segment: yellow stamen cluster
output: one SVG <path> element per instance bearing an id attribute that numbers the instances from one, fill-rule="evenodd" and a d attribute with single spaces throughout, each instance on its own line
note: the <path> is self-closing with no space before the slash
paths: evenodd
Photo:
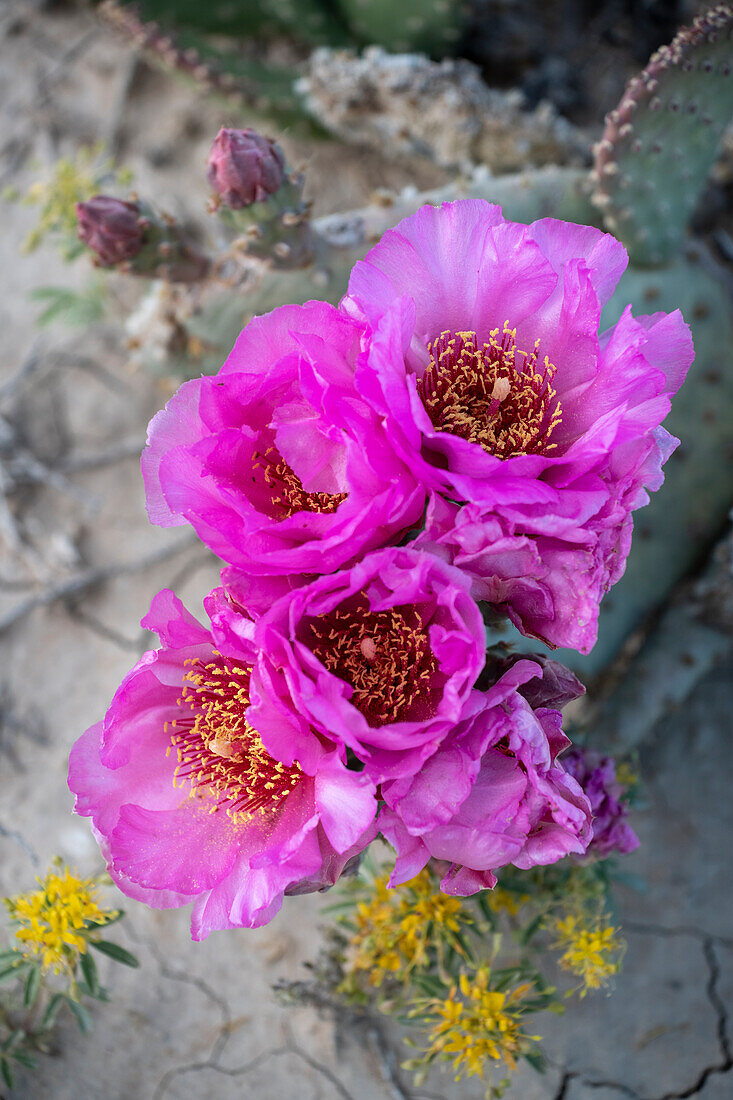
<path id="1" fill-rule="evenodd" d="M 452 1062 L 456 1081 L 465 1075 L 484 1077 L 488 1064 L 502 1061 L 510 1071 L 515 1068 L 517 1059 L 527 1047 L 530 1038 L 522 1030 L 522 1003 L 533 988 L 529 983 L 515 987 L 512 991 L 492 989 L 490 968 L 486 965 L 478 968 L 470 978 L 464 973 L 445 999 L 430 1001 L 430 1018 L 436 1020 L 428 1034 L 427 1057 Z"/>
<path id="2" fill-rule="evenodd" d="M 14 934 L 22 946 L 22 953 L 29 959 L 40 959 L 44 971 L 48 970 L 73 972 L 78 956 L 87 950 L 86 930 L 106 924 L 118 915 L 117 911 L 103 909 L 96 898 L 97 887 L 92 879 L 81 879 L 65 867 L 57 872 L 52 870 L 42 879 L 38 879 L 40 890 L 3 899 L 12 920 L 20 925 Z"/>
<path id="3" fill-rule="evenodd" d="M 351 684 L 354 690 L 350 701 L 364 716 L 372 727 L 403 720 L 425 719 L 433 714 L 433 693 L 437 672 L 437 663 L 431 648 L 428 634 L 415 609 L 406 607 L 372 612 L 365 596 L 352 608 L 339 608 L 310 620 L 307 645 L 330 672 Z"/>
<path id="4" fill-rule="evenodd" d="M 393 889 L 387 888 L 387 876 L 378 877 L 374 882 L 372 897 L 358 904 L 355 915 L 356 929 L 351 939 L 351 954 L 346 968 L 352 972 L 365 972 L 370 985 L 380 986 L 387 975 L 400 980 L 406 979 L 414 968 L 425 963 L 432 946 L 438 950 L 448 938 L 456 946 L 455 935 L 469 919 L 463 912 L 460 899 L 437 892 L 429 871 L 425 870 L 408 883 Z"/>
<path id="5" fill-rule="evenodd" d="M 557 445 L 549 440 L 562 418 L 561 407 L 550 381 L 556 369 L 547 358 L 539 363 L 539 340 L 530 353 L 519 350 L 515 345 L 516 333 L 505 323 L 503 333 L 498 329 L 492 331 L 487 342 L 479 344 L 476 332 L 444 332 L 427 346 L 431 362 L 417 383 L 418 394 L 434 426 L 440 430 L 479 444 L 489 453 L 501 459 L 521 454 L 546 454 Z"/>
<path id="6" fill-rule="evenodd" d="M 287 766 L 273 759 L 263 745 L 259 734 L 247 721 L 245 716 L 249 703 L 249 683 L 251 668 L 240 666 L 214 651 L 212 660 L 206 663 L 196 658 L 188 660 L 179 706 L 191 712 L 165 725 L 171 736 L 169 751 L 174 750 L 177 756 L 176 785 L 191 784 L 192 792 L 208 801 L 210 813 L 223 807 L 235 823 L 247 822 L 257 813 L 272 813 L 300 781 L 302 772 L 298 764 Z"/>
<path id="7" fill-rule="evenodd" d="M 598 989 L 607 984 L 611 977 L 619 971 L 624 944 L 618 935 L 618 930 L 605 922 L 605 917 L 594 922 L 584 916 L 571 914 L 555 921 L 552 927 L 557 939 L 553 946 L 563 952 L 559 960 L 560 966 L 582 980 L 581 998 L 589 991 Z"/>
<path id="8" fill-rule="evenodd" d="M 275 519 L 284 519 L 300 511 L 323 513 L 333 513 L 346 498 L 347 493 L 308 492 L 304 488 L 301 480 L 274 445 L 270 445 L 255 453 L 252 466 L 253 480 L 258 479 L 263 483 L 270 496 L 269 509 Z"/>

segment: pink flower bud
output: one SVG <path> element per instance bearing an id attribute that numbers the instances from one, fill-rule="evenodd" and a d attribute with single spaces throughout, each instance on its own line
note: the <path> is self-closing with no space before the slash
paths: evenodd
<path id="1" fill-rule="evenodd" d="M 238 209 L 263 201 L 278 190 L 283 182 L 285 163 L 283 154 L 279 146 L 250 128 L 242 130 L 222 128 L 213 142 L 208 160 L 207 179 L 227 207 Z"/>
<path id="2" fill-rule="evenodd" d="M 123 201 L 110 196 L 98 195 L 87 202 L 77 203 L 78 236 L 95 254 L 101 266 L 110 267 L 135 257 L 142 248 L 144 235 L 144 221 L 141 225 L 141 211 L 137 204 Z"/>

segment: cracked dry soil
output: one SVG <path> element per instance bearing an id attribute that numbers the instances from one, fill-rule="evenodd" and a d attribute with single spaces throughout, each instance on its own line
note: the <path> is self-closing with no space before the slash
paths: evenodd
<path id="1" fill-rule="evenodd" d="M 40 285 L 80 284 L 87 276 L 82 263 L 68 269 L 47 249 L 21 260 L 20 244 L 33 223 L 33 211 L 3 205 L 4 231 L 0 240 L 0 325 L 5 353 L 0 375 L 0 421 L 28 461 L 6 486 L 8 512 L 0 512 L 0 894 L 24 888 L 56 852 L 85 872 L 98 868 L 98 854 L 85 821 L 74 819 L 64 777 L 69 748 L 81 731 L 101 716 L 117 683 L 148 641 L 137 625 L 155 591 L 171 584 L 193 608 L 218 577 L 213 561 L 189 538 L 149 527 L 136 457 L 148 419 L 167 396 L 161 381 L 128 369 L 118 333 L 111 327 L 88 333 L 58 328 L 36 337 L 28 291 Z M 700 683 L 687 703 L 661 723 L 641 757 L 648 804 L 635 815 L 643 846 L 626 861 L 626 870 L 645 879 L 646 892 L 620 891 L 618 916 L 630 942 L 625 967 L 612 993 L 569 1004 L 565 1017 L 541 1021 L 551 1067 L 544 1077 L 522 1068 L 509 1092 L 509 1100 L 674 1100 L 685 1097 L 715 1100 L 732 1097 L 730 1013 L 733 999 L 733 927 L 730 892 L 733 767 L 727 743 L 732 668 L 718 668 Z M 185 912 L 152 912 L 130 901 L 120 935 L 141 960 L 140 971 L 101 966 L 113 1000 L 96 1011 L 94 1035 L 87 1040 L 65 1023 L 55 1056 L 42 1059 L 40 1072 L 20 1076 L 11 1100 L 281 1100 L 481 1100 L 478 1081 L 457 1085 L 437 1072 L 418 1090 L 399 1071 L 399 1045 L 381 1024 L 354 1033 L 306 1009 L 282 1009 L 270 991 L 275 979 L 298 976 L 301 963 L 317 952 L 320 897 L 292 899 L 270 927 L 254 932 L 218 934 L 198 946 L 190 943 Z M 194 92 L 142 68 L 129 86 L 130 52 L 85 13 L 64 8 L 41 13 L 31 6 L 8 0 L 0 10 L 0 180 L 25 188 L 42 165 L 98 137 L 114 138 L 139 181 L 177 212 L 196 211 L 206 200 L 201 169 L 210 137 L 227 113 L 198 99 Z M 375 184 L 357 154 L 330 149 L 330 161 L 312 157 L 323 209 L 358 205 Z"/>

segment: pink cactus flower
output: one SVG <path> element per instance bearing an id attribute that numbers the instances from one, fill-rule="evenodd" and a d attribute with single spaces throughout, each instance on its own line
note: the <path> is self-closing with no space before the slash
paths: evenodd
<path id="1" fill-rule="evenodd" d="M 379 829 L 396 849 L 397 858 L 390 885 L 399 885 L 417 874 L 431 858 L 447 864 L 440 889 L 449 894 L 466 895 L 496 885 L 495 870 L 509 864 L 523 869 L 555 862 L 569 854 L 583 855 L 591 838 L 591 808 L 582 790 L 557 758 L 570 743 L 561 730 L 561 712 L 538 704 L 544 698 L 567 699 L 573 677 L 555 663 L 521 659 L 510 661 L 487 690 L 475 693 L 466 715 L 417 773 L 382 785 L 381 794 L 386 804 L 379 818 Z"/>
<path id="2" fill-rule="evenodd" d="M 162 648 L 146 653 L 121 684 L 103 721 L 89 729 L 77 742 L 70 756 L 69 785 L 76 796 L 76 813 L 90 817 L 112 877 L 123 892 L 154 907 L 173 907 L 193 902 L 192 938 L 204 939 L 212 930 L 263 925 L 279 911 L 284 894 L 327 887 L 375 835 L 375 789 L 366 776 L 347 770 L 333 744 L 313 739 L 307 767 L 292 759 L 285 765 L 268 751 L 249 719 L 250 674 L 256 657 L 249 620 L 236 621 L 221 589 L 207 597 L 207 608 L 214 623 L 226 615 L 227 649 L 215 648 L 211 631 L 194 619 L 170 590 L 159 593 L 142 625 L 159 633 Z"/>
<path id="3" fill-rule="evenodd" d="M 663 481 L 662 467 L 677 442 L 660 426 L 694 356 L 690 335 L 679 311 L 634 319 L 628 308 L 614 327 L 599 335 L 600 315 L 627 263 L 626 252 L 616 239 L 591 227 L 544 219 L 528 226 L 505 221 L 498 206 L 467 200 L 422 208 L 388 232 L 353 269 L 343 311 L 368 323 L 372 332 L 369 353 L 356 367 L 356 387 L 381 418 L 387 442 L 431 494 L 439 499 L 429 519 L 425 538 L 474 577 L 476 595 L 504 607 L 524 633 L 587 653 L 596 640 L 598 606 L 604 592 L 623 575 L 632 529 L 632 514 Z"/>
<path id="4" fill-rule="evenodd" d="M 218 375 L 187 382 L 151 422 L 142 463 L 150 520 L 166 527 L 190 522 L 205 543 L 236 570 L 227 579 L 247 592 L 247 605 L 253 612 L 269 604 L 273 591 L 292 585 L 284 579 L 326 573 L 356 560 L 362 553 L 397 538 L 421 516 L 425 494 L 404 465 L 384 443 L 376 416 L 361 400 L 353 385 L 354 367 L 360 355 L 365 328 L 325 303 L 311 302 L 303 306 L 284 306 L 248 324 Z"/>
<path id="5" fill-rule="evenodd" d="M 256 637 L 260 653 L 252 679 L 252 719 L 269 750 L 286 764 L 293 756 L 304 764 L 323 736 L 350 751 L 374 782 L 416 773 L 460 719 L 485 660 L 484 624 L 465 575 L 431 556 L 408 548 L 388 548 L 370 553 L 355 566 L 318 579 L 281 597 L 257 622 Z"/>

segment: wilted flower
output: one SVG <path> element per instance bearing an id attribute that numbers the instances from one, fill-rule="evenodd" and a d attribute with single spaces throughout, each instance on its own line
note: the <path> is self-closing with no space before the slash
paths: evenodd
<path id="1" fill-rule="evenodd" d="M 570 853 L 583 854 L 591 837 L 589 804 L 577 782 L 565 770 L 557 755 L 570 743 L 561 730 L 561 712 L 541 706 L 533 707 L 521 691 L 544 673 L 540 664 L 523 658 L 510 665 L 485 692 L 475 692 L 467 714 L 417 772 L 381 785 L 381 793 L 386 805 L 379 818 L 379 829 L 396 848 L 397 860 L 391 882 L 396 885 L 415 875 L 432 858 L 444 862 L 444 875 L 440 888 L 450 894 L 468 895 L 496 884 L 495 869 L 510 864 L 523 869 L 553 863 Z"/>
<path id="2" fill-rule="evenodd" d="M 604 858 L 614 853 L 627 854 L 639 846 L 638 838 L 626 819 L 628 814 L 628 806 L 622 801 L 626 788 L 617 778 L 615 762 L 612 758 L 575 745 L 563 758 L 563 764 L 568 772 L 578 781 L 590 803 L 593 816 L 593 837 L 586 854 Z"/>
<path id="3" fill-rule="evenodd" d="M 98 195 L 85 202 L 81 202 L 76 205 L 79 238 L 94 252 L 97 262 L 104 267 L 111 267 L 134 258 L 143 247 L 146 224 L 138 204 L 103 195 Z"/>
<path id="4" fill-rule="evenodd" d="M 207 179 L 224 204 L 233 209 L 239 209 L 265 200 L 279 189 L 283 181 L 285 169 L 285 159 L 279 145 L 250 128 L 242 129 L 221 128 L 213 143 L 208 157 Z"/>
<path id="5" fill-rule="evenodd" d="M 205 543 L 238 571 L 226 577 L 238 597 L 252 612 L 269 605 L 273 597 L 285 591 L 305 575 L 333 571 L 402 533 L 421 515 L 424 497 L 407 470 L 382 442 L 376 417 L 360 399 L 353 385 L 354 364 L 359 357 L 364 328 L 325 303 L 311 302 L 303 306 L 286 306 L 255 319 L 245 328 L 218 376 L 188 381 L 152 421 L 142 462 L 150 520 L 166 527 L 190 522 Z M 358 437 L 348 432 L 345 425 L 363 419 Z"/>
<path id="6" fill-rule="evenodd" d="M 414 775 L 459 721 L 484 661 L 484 627 L 478 607 L 470 597 L 465 576 L 431 556 L 405 548 L 388 548 L 368 554 L 356 566 L 319 578 L 281 598 L 257 621 L 256 637 L 260 653 L 252 681 L 252 720 L 261 732 L 264 743 L 283 761 L 308 759 L 310 748 L 323 736 L 350 750 L 377 783 L 391 777 Z"/>
<path id="7" fill-rule="evenodd" d="M 249 720 L 249 681 L 256 653 L 249 639 L 251 623 L 228 616 L 227 651 L 215 648 L 211 632 L 196 621 L 170 591 L 157 595 L 143 625 L 160 633 L 162 648 L 146 653 L 122 683 L 103 722 L 89 729 L 76 744 L 70 757 L 69 784 L 76 797 L 76 812 L 91 818 L 111 875 L 123 892 L 156 908 L 175 907 L 193 901 L 192 936 L 200 940 L 216 929 L 263 925 L 279 910 L 285 891 L 296 892 L 306 883 L 314 890 L 334 882 L 349 859 L 373 839 L 376 806 L 373 787 L 365 777 L 346 770 L 332 745 L 311 744 L 308 762 L 281 761 L 269 752 Z M 208 613 L 216 620 L 227 600 L 220 591 L 207 598 Z"/>
<path id="8" fill-rule="evenodd" d="M 662 482 L 661 468 L 677 442 L 660 426 L 694 356 L 689 331 L 678 312 L 634 319 L 628 308 L 614 327 L 598 336 L 601 311 L 626 266 L 627 256 L 618 240 L 593 228 L 547 219 L 526 226 L 505 221 L 498 206 L 467 200 L 422 209 L 388 232 L 353 270 L 342 309 L 367 322 L 373 331 L 368 356 L 356 366 L 357 389 L 382 418 L 388 443 L 432 495 L 442 498 L 429 515 L 424 539 L 474 577 L 476 595 L 506 610 L 524 633 L 588 653 L 596 638 L 598 605 L 605 591 L 622 576 L 630 543 L 633 513 Z"/>

